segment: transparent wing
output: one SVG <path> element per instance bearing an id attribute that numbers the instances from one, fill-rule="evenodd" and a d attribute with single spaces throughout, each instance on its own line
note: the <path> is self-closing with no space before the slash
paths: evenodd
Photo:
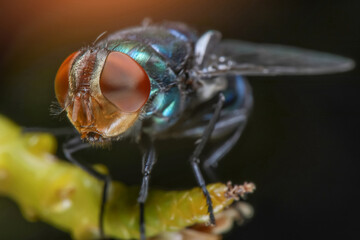
<path id="1" fill-rule="evenodd" d="M 323 74 L 347 71 L 351 69 L 355 66 L 354 61 L 348 58 L 326 53 L 293 47 L 270 44 L 258 44 L 235 40 L 223 40 L 214 51 L 205 61 L 204 67 L 199 74 L 206 77 L 212 77 L 232 73 L 244 75 L 256 75 L 260 76 L 269 75 L 306 75 Z"/>

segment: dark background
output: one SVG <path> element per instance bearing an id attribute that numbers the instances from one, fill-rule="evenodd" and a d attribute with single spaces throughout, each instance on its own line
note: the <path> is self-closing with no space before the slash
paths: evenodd
<path id="1" fill-rule="evenodd" d="M 254 93 L 255 105 L 251 118 L 242 138 L 228 156 L 219 164 L 218 173 L 223 181 L 231 180 L 238 183 L 249 179 L 257 184 L 257 192 L 247 199 L 255 208 L 256 213 L 252 221 L 243 227 L 234 230 L 226 239 L 359 239 L 359 158 L 360 88 L 359 69 L 342 74 L 308 77 L 284 77 L 250 78 Z M 360 62 L 360 0 L 342 0 L 304 1 L 296 0 L 184 1 L 48 1 L 44 0 L 18 1 L 0 1 L 0 111 L 24 126 L 56 127 L 69 125 L 66 120 L 60 122 L 49 115 L 49 106 L 54 99 L 53 82 L 57 69 L 68 54 L 95 39 L 97 35 L 106 30 L 110 32 L 125 27 L 139 24 L 145 16 L 155 21 L 168 20 L 184 21 L 202 31 L 210 28 L 220 30 L 225 38 L 235 38 L 258 42 L 266 42 L 293 45 L 335 53 L 350 57 Z M 152 186 L 168 189 L 189 188 L 196 185 L 186 158 L 193 142 L 185 141 L 158 142 L 160 158 L 153 175 Z M 69 239 L 67 235 L 43 223 L 30 223 L 24 220 L 13 201 L 0 197 L 0 239 Z M 138 184 L 140 180 L 140 156 L 135 145 L 121 141 L 112 152 L 94 151 L 85 153 L 81 156 L 91 162 L 101 162 L 113 166 L 112 174 L 118 179 L 130 184 Z"/>

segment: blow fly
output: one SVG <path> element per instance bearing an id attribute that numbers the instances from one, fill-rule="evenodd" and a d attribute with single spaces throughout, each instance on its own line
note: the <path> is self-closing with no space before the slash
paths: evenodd
<path id="1" fill-rule="evenodd" d="M 243 76 L 304 75 L 335 73 L 350 70 L 354 65 L 352 60 L 330 54 L 277 45 L 257 44 L 234 40 L 221 40 L 221 35 L 218 31 L 210 30 L 201 35 L 183 23 L 166 22 L 158 24 L 147 24 L 118 31 L 105 37 L 101 36 L 94 43 L 71 54 L 61 65 L 55 78 L 55 89 L 57 100 L 80 135 L 64 144 L 64 153 L 69 160 L 97 178 L 104 181 L 104 186 L 99 218 L 100 237 L 105 238 L 103 219 L 107 193 L 111 178 L 93 169 L 82 165 L 73 157 L 73 153 L 91 145 L 102 144 L 126 138 L 133 138 L 138 144 L 143 154 L 143 178 L 138 200 L 140 207 L 140 237 L 145 240 L 144 205 L 147 197 L 150 175 L 157 157 L 153 142 L 159 139 L 180 138 L 196 138 L 196 146 L 189 160 L 198 185 L 201 187 L 207 202 L 210 223 L 215 224 L 212 202 L 200 170 L 200 154 L 209 139 L 224 138 L 221 144 L 211 150 L 207 157 L 201 159 L 204 168 L 209 169 L 217 164 L 220 159 L 229 152 L 241 135 L 252 107 L 252 95 L 251 88 Z"/>

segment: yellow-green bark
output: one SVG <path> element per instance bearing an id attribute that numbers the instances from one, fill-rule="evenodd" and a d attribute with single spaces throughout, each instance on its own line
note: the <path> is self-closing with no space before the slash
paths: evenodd
<path id="1" fill-rule="evenodd" d="M 78 168 L 64 161 L 58 159 L 54 154 L 57 144 L 55 138 L 49 134 L 28 133 L 23 135 L 20 128 L 4 117 L 0 115 L 0 194 L 9 197 L 18 203 L 27 219 L 44 221 L 72 234 L 77 239 L 92 239 L 98 237 L 98 218 L 102 183 Z M 185 191 L 171 191 L 151 190 L 147 200 L 145 213 L 147 236 L 153 236 L 163 232 L 177 231 L 194 224 L 208 221 L 207 206 L 201 190 L 197 188 Z M 137 198 L 139 189 L 135 187 L 128 187 L 119 182 L 112 182 L 109 194 L 109 201 L 106 208 L 105 219 L 105 231 L 108 236 L 124 239 L 138 238 L 138 209 Z M 215 213 L 219 212 L 232 203 L 234 198 L 224 196 L 228 189 L 226 185 L 219 183 L 207 185 L 213 201 Z"/>

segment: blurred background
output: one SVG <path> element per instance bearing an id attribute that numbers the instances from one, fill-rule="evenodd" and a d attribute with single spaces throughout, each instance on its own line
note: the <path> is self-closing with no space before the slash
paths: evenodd
<path id="1" fill-rule="evenodd" d="M 255 208 L 255 217 L 243 227 L 233 229 L 224 239 L 359 239 L 359 195 L 360 93 L 359 68 L 351 72 L 333 75 L 306 77 L 283 77 L 249 78 L 254 94 L 255 106 L 247 127 L 240 141 L 219 165 L 217 171 L 222 181 L 231 180 L 236 183 L 248 180 L 256 183 L 258 191 L 247 199 Z M 350 57 L 360 63 L 360 0 L 320 0 L 316 1 L 286 0 L 175 1 L 157 0 L 130 1 L 114 0 L 101 1 L 41 0 L 0 1 L 0 113 L 6 115 L 24 126 L 50 127 L 69 126 L 67 121 L 50 116 L 49 107 L 55 99 L 53 81 L 57 70 L 63 60 L 72 52 L 92 41 L 101 33 L 139 24 L 147 16 L 154 21 L 171 20 L 184 22 L 198 29 L 200 33 L 208 29 L 216 29 L 222 32 L 224 38 L 292 45 L 334 53 Z M 187 160 L 194 142 L 173 140 L 158 143 L 160 158 L 154 170 L 151 185 L 166 189 L 192 188 L 196 183 Z M 2 197 L 0 201 L 0 239 L 70 239 L 68 235 L 44 223 L 30 223 L 23 219 L 15 203 Z M 100 162 L 109 165 L 115 178 L 129 184 L 140 184 L 140 155 L 133 143 L 121 142 L 113 147 L 113 151 L 93 150 L 79 155 L 84 160 L 91 163 Z"/>

